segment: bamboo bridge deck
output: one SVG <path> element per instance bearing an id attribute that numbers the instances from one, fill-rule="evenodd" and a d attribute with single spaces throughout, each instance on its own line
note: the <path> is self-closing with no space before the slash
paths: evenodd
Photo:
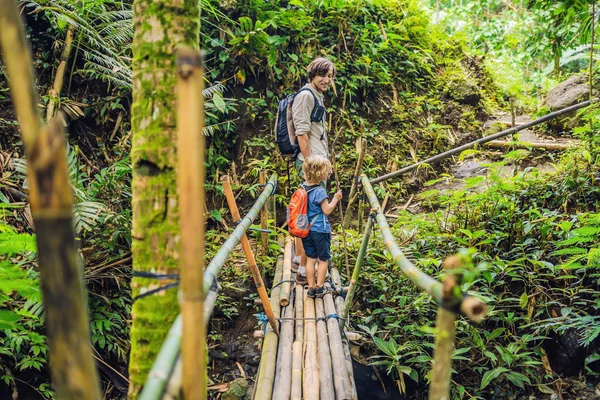
<path id="1" fill-rule="evenodd" d="M 279 335 L 265 322 L 266 329 L 262 349 L 262 355 L 253 398 L 256 400 L 285 399 L 299 400 L 303 399 L 342 400 L 357 399 L 351 357 L 347 339 L 340 329 L 339 316 L 344 305 L 343 297 L 338 292 L 342 286 L 339 271 L 331 267 L 331 283 L 326 283 L 332 290 L 321 298 L 307 298 L 306 288 L 294 282 L 296 274 L 292 272 L 292 240 L 288 237 L 283 255 L 278 260 L 270 300 L 273 311 L 279 322 Z"/>

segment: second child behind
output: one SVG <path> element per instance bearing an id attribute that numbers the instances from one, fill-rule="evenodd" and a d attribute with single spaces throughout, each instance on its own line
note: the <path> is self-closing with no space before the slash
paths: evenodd
<path id="1" fill-rule="evenodd" d="M 328 262 L 331 257 L 330 251 L 331 241 L 331 228 L 328 217 L 342 198 L 342 191 L 336 192 L 330 203 L 327 192 L 320 183 L 327 180 L 332 171 L 331 163 L 327 158 L 320 156 L 309 156 L 304 161 L 302 168 L 305 180 L 305 188 L 308 193 L 308 201 L 307 214 L 308 220 L 312 222 L 308 236 L 301 240 L 307 257 L 307 263 L 306 267 L 308 287 L 307 297 L 322 297 L 325 293 L 324 284 L 328 270 Z M 316 262 L 318 261 L 318 272 L 315 283 Z"/>

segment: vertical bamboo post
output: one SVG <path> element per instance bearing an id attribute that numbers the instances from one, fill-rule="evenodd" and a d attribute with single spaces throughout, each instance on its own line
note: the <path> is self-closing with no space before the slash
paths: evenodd
<path id="1" fill-rule="evenodd" d="M 350 287 L 345 300 L 342 310 L 340 310 L 340 329 L 343 329 L 351 307 L 362 269 L 363 261 L 366 254 L 371 232 L 373 227 L 373 218 L 369 217 L 364 231 L 360 249 L 358 253 L 350 283 Z"/>
<path id="2" fill-rule="evenodd" d="M 282 282 L 284 282 L 282 285 L 280 299 L 280 306 L 286 306 L 289 304 L 289 300 L 291 291 L 291 272 L 293 252 L 293 245 L 294 241 L 292 237 L 288 236 L 286 239 L 284 251 L 284 260 L 283 275 Z"/>
<path id="3" fill-rule="evenodd" d="M 42 128 L 37 95 L 34 84 L 33 65 L 15 0 L 0 0 L 0 44 L 10 86 L 12 99 L 18 116 L 25 153 L 28 160 L 27 171 L 30 190 L 30 200 L 36 231 L 41 288 L 46 316 L 46 330 L 50 352 L 50 364 L 56 397 L 62 400 L 100 400 L 99 382 L 91 351 L 87 304 L 82 274 L 78 261 L 72 215 L 72 195 L 68 177 L 68 169 L 62 123 L 56 119 L 52 120 L 47 128 Z"/>
<path id="4" fill-rule="evenodd" d="M 177 55 L 178 74 L 177 89 L 178 180 L 180 209 L 181 253 L 181 274 L 183 333 L 182 342 L 183 390 L 186 400 L 195 399 L 206 399 L 206 360 L 205 351 L 206 329 L 203 322 L 204 304 L 203 281 L 204 263 L 204 206 L 205 202 L 204 183 L 205 168 L 204 164 L 205 142 L 202 130 L 204 126 L 204 98 L 202 92 L 204 88 L 204 66 L 200 54 L 191 48 L 185 47 L 178 50 Z"/>
<path id="5" fill-rule="evenodd" d="M 325 310 L 322 298 L 316 298 L 314 301 L 317 321 L 316 322 L 317 343 L 318 357 L 320 399 L 334 399 L 336 398 L 333 384 L 334 378 L 332 370 L 332 356 L 330 349 L 330 345 L 327 333 L 327 328 L 326 323 L 323 318 L 325 317 Z"/>
<path id="6" fill-rule="evenodd" d="M 359 179 L 360 172 L 363 164 L 366 151 L 366 139 L 361 138 L 358 148 L 358 156 L 354 174 L 351 188 L 345 213 L 344 214 L 343 225 L 345 228 L 348 226 L 351 207 L 356 200 L 357 196 L 357 190 Z"/>
<path id="7" fill-rule="evenodd" d="M 457 298 L 455 295 L 455 290 L 460 284 L 460 277 L 457 273 L 453 271 L 460 267 L 460 260 L 455 256 L 450 256 L 444 262 L 444 267 L 447 272 L 443 285 L 443 295 L 438 312 L 436 323 L 436 334 L 433 365 L 431 383 L 429 394 L 429 400 L 445 400 L 449 399 L 451 374 L 451 362 L 454 344 L 456 313 L 449 310 L 457 306 Z"/>
<path id="8" fill-rule="evenodd" d="M 263 231 L 261 233 L 262 255 L 268 255 L 269 250 L 268 239 L 268 234 L 266 231 L 268 228 L 268 216 L 267 203 L 261 209 L 260 219 L 261 221 L 261 228 Z M 266 185 L 266 175 L 264 170 L 261 170 L 259 174 L 259 182 L 262 188 Z"/>
<path id="9" fill-rule="evenodd" d="M 252 276 L 264 309 L 270 324 L 276 334 L 278 334 L 278 326 L 264 284 L 262 277 L 246 234 L 243 234 L 240 240 L 244 253 L 245 253 Z M 241 219 L 239 212 L 231 186 L 229 177 L 225 174 L 221 179 L 221 180 L 228 205 L 234 221 L 238 221 Z"/>
<path id="10" fill-rule="evenodd" d="M 263 349 L 261 355 L 261 360 L 258 375 L 256 382 L 254 400 L 271 399 L 275 374 L 277 349 L 278 341 L 278 336 L 270 326 L 267 327 L 265 336 L 263 342 Z M 270 301 L 271 306 L 276 317 L 278 318 L 280 314 L 279 298 L 281 286 L 279 286 L 282 279 L 283 269 L 283 255 L 278 258 Z"/>
<path id="11" fill-rule="evenodd" d="M 344 220 L 343 212 L 343 208 L 341 200 L 339 206 L 340 223 L 342 230 L 343 245 L 344 251 L 344 256 L 346 271 L 346 276 L 350 277 L 349 260 L 347 245 L 345 228 L 343 224 L 343 218 Z M 331 155 L 333 168 L 336 185 L 337 190 L 341 190 L 338 173 L 336 159 L 336 155 L 335 151 L 332 146 Z"/>
<path id="12" fill-rule="evenodd" d="M 512 127 L 516 127 L 516 107 L 515 102 L 516 100 L 514 96 L 510 96 L 509 99 L 510 106 L 511 112 L 511 123 Z M 517 142 L 517 137 L 515 133 L 512 136 L 512 140 Z"/>
<path id="13" fill-rule="evenodd" d="M 304 304 L 305 331 L 304 334 L 304 363 L 302 388 L 303 394 L 305 400 L 319 400 L 319 366 L 317 360 L 317 339 L 315 315 L 315 299 L 307 297 L 305 297 Z"/>

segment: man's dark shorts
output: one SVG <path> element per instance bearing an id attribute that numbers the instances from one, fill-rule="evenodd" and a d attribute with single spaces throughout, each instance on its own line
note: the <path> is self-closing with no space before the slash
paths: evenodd
<path id="1" fill-rule="evenodd" d="M 328 261 L 331 257 L 330 253 L 331 233 L 309 231 L 309 235 L 301 240 L 307 257 L 309 258 L 316 259 L 323 261 Z"/>

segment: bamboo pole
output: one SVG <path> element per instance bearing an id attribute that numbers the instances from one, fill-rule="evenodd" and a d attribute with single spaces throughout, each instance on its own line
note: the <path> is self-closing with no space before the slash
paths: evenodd
<path id="1" fill-rule="evenodd" d="M 436 335 L 432 373 L 431 384 L 429 392 L 429 400 L 449 400 L 450 390 L 452 355 L 454 349 L 455 323 L 457 316 L 455 313 L 449 310 L 456 306 L 456 298 L 454 294 L 456 287 L 460 285 L 461 278 L 459 274 L 452 271 L 460 268 L 460 260 L 455 256 L 450 256 L 444 262 L 444 267 L 447 272 L 443 285 L 443 296 L 442 305 L 438 308 L 438 312 L 436 322 Z"/>
<path id="2" fill-rule="evenodd" d="M 289 300 L 291 291 L 291 276 L 293 243 L 294 241 L 292 236 L 286 237 L 284 252 L 284 259 L 283 276 L 282 281 L 284 282 L 282 285 L 280 299 L 280 306 L 286 306 L 289 304 Z"/>
<path id="3" fill-rule="evenodd" d="M 297 341 L 304 342 L 304 289 L 302 285 L 296 285 L 295 290 L 295 308 L 296 312 L 295 331 L 295 337 Z"/>
<path id="4" fill-rule="evenodd" d="M 293 342 L 292 353 L 292 379 L 291 396 L 291 400 L 302 400 L 302 349 L 303 343 L 297 340 Z"/>
<path id="5" fill-rule="evenodd" d="M 269 325 L 266 330 L 258 373 L 256 382 L 254 400 L 271 399 L 273 391 L 273 385 L 274 381 L 277 355 L 278 336 Z M 270 304 L 277 319 L 280 315 L 280 310 L 279 299 L 281 286 L 278 284 L 281 282 L 283 274 L 283 255 L 278 258 L 271 294 Z"/>
<path id="6" fill-rule="evenodd" d="M 315 304 L 316 318 L 321 320 L 316 320 L 318 362 L 320 397 L 322 399 L 336 399 L 333 382 L 334 378 L 332 368 L 332 355 L 330 349 L 330 344 L 328 339 L 326 322 L 321 319 L 325 317 L 325 311 L 322 298 L 316 298 L 314 301 Z"/>
<path id="7" fill-rule="evenodd" d="M 510 128 L 492 135 L 487 136 L 429 158 L 403 168 L 397 171 L 373 179 L 369 182 L 372 184 L 378 183 L 392 178 L 400 176 L 425 164 L 432 164 L 471 148 L 511 134 L 515 133 L 576 110 L 589 106 L 592 102 L 588 100 L 581 103 L 576 104 L 557 111 L 553 112 L 535 120 L 525 123 L 519 126 Z"/>
<path id="8" fill-rule="evenodd" d="M 27 172 L 29 183 L 31 208 L 36 229 L 40 278 L 45 312 L 46 331 L 50 353 L 50 364 L 56 397 L 64 400 L 79 399 L 101 399 L 97 374 L 91 351 L 87 304 L 82 272 L 79 266 L 72 215 L 72 195 L 69 180 L 63 129 L 60 121 L 52 120 L 47 128 L 41 128 L 41 119 L 37 104 L 38 98 L 34 84 L 34 75 L 30 53 L 15 2 L 11 0 L 0 0 L 0 45 L 14 104 L 21 128 L 21 135 L 27 160 Z"/>
<path id="9" fill-rule="evenodd" d="M 296 285 L 294 300 L 296 321 L 295 322 L 295 339 L 292 350 L 293 363 L 292 372 L 292 385 L 291 396 L 292 400 L 301 400 L 302 396 L 302 351 L 304 340 L 304 289 L 302 285 Z"/>
<path id="10" fill-rule="evenodd" d="M 358 147 L 358 156 L 353 178 L 350 192 L 343 221 L 343 226 L 347 228 L 351 211 L 351 207 L 356 200 L 357 196 L 357 192 L 359 177 L 362 166 L 366 152 L 366 139 L 362 138 Z"/>
<path id="11" fill-rule="evenodd" d="M 155 400 L 171 396 L 171 398 L 179 398 L 183 381 L 182 372 L 182 361 L 180 352 L 183 328 L 182 327 L 182 315 L 180 314 L 174 322 L 154 362 L 138 400 Z M 217 287 L 208 293 L 204 302 L 204 310 L 203 317 L 205 326 L 207 325 L 213 312 L 216 301 L 219 288 Z"/>
<path id="12" fill-rule="evenodd" d="M 340 329 L 343 329 L 351 307 L 356 290 L 361 274 L 363 262 L 366 255 L 369 241 L 373 225 L 373 219 L 369 217 L 364 231 L 360 248 L 358 253 L 350 283 L 350 287 L 345 299 L 345 301 L 340 311 Z"/>
<path id="13" fill-rule="evenodd" d="M 343 206 L 341 200 L 338 207 L 340 218 L 340 223 L 342 231 L 343 244 L 345 265 L 346 267 L 346 276 L 350 276 L 349 261 L 345 228 L 343 224 L 344 217 L 343 212 Z M 341 190 L 337 167 L 336 158 L 336 154 L 333 145 L 331 151 L 331 156 L 334 175 L 337 190 Z"/>
<path id="14" fill-rule="evenodd" d="M 285 319 L 281 323 L 281 332 L 278 349 L 276 369 L 272 400 L 289 400 L 292 386 L 292 359 L 293 353 L 292 348 L 294 336 L 294 310 L 291 304 L 286 307 L 283 315 Z"/>
<path id="15" fill-rule="evenodd" d="M 207 313 L 207 308 L 213 292 L 218 291 L 218 285 L 216 277 L 229 255 L 240 239 L 257 216 L 261 206 L 262 206 L 275 189 L 276 175 L 273 174 L 260 196 L 247 214 L 236 227 L 230 236 L 221 247 L 204 271 L 203 282 L 204 286 L 205 306 L 205 322 L 209 318 L 212 313 L 212 309 Z M 156 368 L 160 371 L 156 374 L 150 373 L 144 385 L 143 397 L 139 398 L 143 400 L 159 400 L 169 375 L 164 373 L 164 368 L 157 366 L 161 364 L 167 365 L 171 371 L 181 348 L 181 340 L 175 340 L 167 346 L 164 343 L 159 354 L 164 352 L 163 356 L 156 359 L 153 365 L 152 369 Z M 174 324 L 182 324 L 181 319 L 177 318 Z M 153 388 L 150 391 L 145 389 L 149 387 Z M 278 316 L 279 308 L 277 308 L 276 316 Z M 280 301 L 277 297 L 277 307 Z"/>
<path id="16" fill-rule="evenodd" d="M 249 241 L 246 234 L 243 234 L 240 239 L 241 244 L 247 260 L 256 287 L 266 315 L 267 315 L 269 322 L 276 334 L 278 334 L 278 327 L 277 322 L 273 313 L 260 271 L 258 267 Z M 240 216 L 228 175 L 221 176 L 221 181 L 227 201 L 233 220 L 238 221 L 240 220 Z M 260 209 L 263 210 L 264 206 Z"/>
<path id="17" fill-rule="evenodd" d="M 224 264 L 228 256 L 235 247 L 259 213 L 262 206 L 271 194 L 275 191 L 277 177 L 274 173 L 269 180 L 263 191 L 245 217 L 242 218 L 230 236 L 221 247 L 215 256 L 206 268 L 204 274 L 205 278 L 204 283 L 204 293 L 207 293 L 210 288 L 216 280 L 216 276 Z"/>
<path id="18" fill-rule="evenodd" d="M 46 112 L 46 121 L 48 121 L 54 116 L 55 106 L 60 100 L 65 74 L 72 47 L 75 27 L 73 25 L 69 25 L 66 34 L 63 49 L 61 53 L 59 66 L 56 72 L 52 88 L 50 90 L 50 98 Z"/>
<path id="19" fill-rule="evenodd" d="M 392 257 L 393 261 L 411 281 L 423 290 L 430 294 L 439 304 L 442 300 L 442 284 L 420 270 L 404 256 L 393 236 L 383 212 L 367 176 L 363 174 L 361 177 L 364 191 L 371 205 L 372 210 L 376 211 L 376 218 L 382 238 Z M 460 309 L 463 314 L 476 322 L 480 321 L 485 315 L 485 305 L 478 300 L 471 297 L 466 297 L 461 292 L 458 300 L 461 304 Z"/>
<path id="20" fill-rule="evenodd" d="M 261 218 L 261 228 L 263 231 L 261 233 L 262 255 L 268 255 L 269 251 L 268 237 L 268 233 L 266 231 L 268 228 L 268 214 L 267 205 L 265 204 L 261 209 L 260 220 Z M 265 171 L 261 170 L 259 174 L 259 182 L 262 188 L 266 183 L 266 176 Z"/>
<path id="21" fill-rule="evenodd" d="M 573 148 L 577 144 L 576 142 L 568 143 L 555 143 L 533 142 L 524 142 L 504 141 L 496 140 L 485 143 L 485 145 L 489 147 L 496 148 L 507 148 L 530 149 L 560 150 L 567 150 Z"/>
<path id="22" fill-rule="evenodd" d="M 341 334 L 338 324 L 334 318 L 329 318 L 326 322 L 329 341 L 329 345 L 331 349 L 331 356 L 334 379 L 335 391 L 335 400 L 348 400 L 352 399 L 351 386 L 345 360 Z M 328 315 L 336 315 L 336 310 L 334 303 L 332 293 L 327 293 L 323 298 L 325 313 Z"/>
<path id="23" fill-rule="evenodd" d="M 347 373 L 351 391 L 351 398 L 354 400 L 358 398 L 356 386 L 354 378 L 352 359 L 349 346 L 349 336 L 352 336 L 353 332 L 347 332 L 341 335 L 342 339 L 342 345 L 344 353 L 344 360 L 346 364 Z M 337 314 L 340 315 L 344 305 L 344 301 L 342 296 L 333 296 L 334 298 L 335 306 Z M 341 280 L 339 272 L 336 268 L 332 268 L 331 271 L 332 280 L 336 286 L 341 285 Z M 341 324 L 341 332 L 343 332 L 343 324 Z"/>
<path id="24" fill-rule="evenodd" d="M 204 191 L 205 169 L 205 141 L 202 132 L 204 125 L 204 71 L 203 60 L 198 52 L 188 47 L 182 47 L 177 52 L 178 77 L 176 90 L 177 94 L 178 180 L 180 211 L 181 253 L 181 278 L 183 335 L 182 341 L 183 383 L 184 399 L 207 399 L 206 378 L 206 330 L 203 322 L 204 300 L 203 290 L 204 252 L 204 239 L 205 223 L 204 214 L 205 195 Z"/>
<path id="25" fill-rule="evenodd" d="M 319 366 L 317 360 L 317 339 L 315 315 L 315 301 L 313 298 L 305 297 L 304 304 L 305 331 L 304 334 L 304 362 L 302 390 L 304 396 L 304 400 L 319 400 Z"/>

